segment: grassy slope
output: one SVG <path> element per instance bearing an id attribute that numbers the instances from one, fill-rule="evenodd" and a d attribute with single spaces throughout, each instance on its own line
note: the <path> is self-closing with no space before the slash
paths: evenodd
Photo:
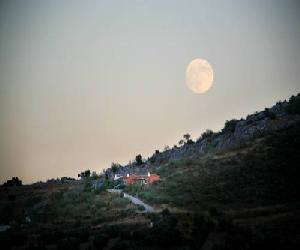
<path id="1" fill-rule="evenodd" d="M 166 203 L 187 209 L 210 208 L 208 207 L 227 208 L 234 209 L 276 204 L 294 202 L 300 199 L 300 184 L 299 180 L 300 174 L 299 168 L 300 164 L 299 150 L 300 146 L 300 131 L 299 126 L 293 128 L 260 138 L 250 142 L 242 148 L 237 149 L 213 155 L 208 155 L 195 160 L 183 159 L 166 164 L 157 168 L 157 172 L 161 175 L 162 181 L 154 185 L 142 188 L 132 187 L 129 191 L 137 193 L 140 197 L 153 204 L 161 204 Z"/>

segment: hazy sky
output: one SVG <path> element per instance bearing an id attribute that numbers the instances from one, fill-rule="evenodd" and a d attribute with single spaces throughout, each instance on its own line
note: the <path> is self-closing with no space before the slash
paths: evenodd
<path id="1" fill-rule="evenodd" d="M 126 163 L 140 153 L 147 158 L 157 149 L 163 149 L 165 145 L 175 145 L 186 131 L 195 139 L 207 128 L 217 131 L 222 128 L 226 119 L 239 118 L 300 92 L 300 1 L 265 1 L 261 0 L 253 1 L 199 1 L 162 1 L 14 1 L 10 0 L 0 2 L 0 178 L 0 182 L 17 175 L 26 183 L 58 176 L 76 176 L 78 172 L 87 169 L 100 171 L 114 162 Z M 206 94 L 195 94 L 184 84 L 186 67 L 191 60 L 199 57 L 208 60 L 214 70 L 214 85 Z"/>

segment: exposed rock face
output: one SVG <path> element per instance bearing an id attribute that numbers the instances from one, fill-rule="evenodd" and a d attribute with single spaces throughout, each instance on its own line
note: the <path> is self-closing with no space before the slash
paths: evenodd
<path id="1" fill-rule="evenodd" d="M 223 131 L 215 134 L 208 138 L 200 139 L 193 145 L 184 145 L 183 147 L 171 149 L 160 154 L 153 156 L 155 160 L 160 161 L 164 159 L 176 159 L 184 156 L 188 156 L 192 158 L 202 153 L 213 152 L 231 147 L 237 146 L 245 142 L 258 136 L 270 133 L 287 128 L 295 124 L 300 122 L 300 115 L 291 115 L 286 112 L 287 101 L 282 103 L 278 103 L 271 108 L 248 116 L 244 121 L 244 119 L 237 121 L 234 132 Z"/>
<path id="2" fill-rule="evenodd" d="M 227 130 L 224 128 L 221 132 L 215 133 L 208 137 L 198 139 L 196 143 L 192 144 L 186 144 L 181 147 L 175 147 L 160 153 L 156 153 L 152 156 L 143 164 L 139 166 L 132 164 L 127 165 L 119 169 L 117 173 L 122 174 L 138 173 L 143 174 L 151 170 L 155 166 L 168 161 L 184 158 L 194 158 L 202 154 L 215 152 L 239 146 L 248 141 L 258 136 L 263 135 L 285 129 L 297 124 L 300 123 L 300 116 L 296 114 L 289 114 L 287 111 L 288 101 L 278 103 L 272 107 L 263 111 L 247 116 L 247 118 L 236 121 L 235 126 L 232 130 Z M 111 174 L 111 170 L 109 169 L 106 171 Z"/>

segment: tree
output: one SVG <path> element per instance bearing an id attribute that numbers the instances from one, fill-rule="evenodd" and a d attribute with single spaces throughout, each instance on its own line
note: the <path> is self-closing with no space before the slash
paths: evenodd
<path id="1" fill-rule="evenodd" d="M 265 116 L 272 120 L 275 120 L 276 118 L 276 114 L 273 112 L 269 110 L 271 109 L 265 108 L 264 115 L 265 113 Z"/>
<path id="2" fill-rule="evenodd" d="M 233 133 L 235 130 L 236 125 L 238 122 L 238 120 L 234 119 L 230 120 L 226 120 L 224 128 L 223 128 L 222 132 L 229 132 Z"/>
<path id="3" fill-rule="evenodd" d="M 181 145 L 184 145 L 185 143 L 186 142 L 182 139 L 178 142 L 180 146 Z"/>
<path id="4" fill-rule="evenodd" d="M 89 171 L 91 170 L 86 170 L 84 173 L 85 177 L 90 177 L 91 172 Z"/>
<path id="5" fill-rule="evenodd" d="M 190 136 L 190 134 L 186 133 L 188 134 L 184 134 L 183 137 L 187 143 L 188 140 L 189 142 Z"/>
<path id="6" fill-rule="evenodd" d="M 201 138 L 202 139 L 208 138 L 212 136 L 213 135 L 213 131 L 208 129 L 206 131 L 202 133 Z"/>
<path id="7" fill-rule="evenodd" d="M 179 142 L 178 141 L 179 145 L 191 144 L 195 143 L 189 138 L 191 137 L 190 134 L 186 133 L 188 134 L 184 134 L 183 136 L 183 140 L 182 138 Z"/>
<path id="8" fill-rule="evenodd" d="M 120 167 L 120 164 L 116 163 L 112 163 L 111 165 L 111 169 L 114 174 L 116 174 L 116 173 Z"/>
<path id="9" fill-rule="evenodd" d="M 189 145 L 194 144 L 194 141 L 191 139 L 189 139 L 189 141 L 188 139 L 186 143 Z"/>
<path id="10" fill-rule="evenodd" d="M 287 106 L 286 109 L 289 114 L 300 114 L 300 94 L 296 95 L 298 96 L 293 96 L 290 98 Z"/>
<path id="11" fill-rule="evenodd" d="M 7 187 L 14 186 L 22 186 L 22 181 L 17 177 L 12 177 L 12 179 L 10 180 L 8 180 L 2 185 Z"/>
<path id="12" fill-rule="evenodd" d="M 138 165 L 142 165 L 143 163 L 142 157 L 140 153 L 139 156 L 138 154 L 135 159 L 136 161 L 137 166 Z"/>
<path id="13" fill-rule="evenodd" d="M 95 172 L 97 171 L 93 171 L 91 175 L 92 179 L 96 179 L 100 176 Z"/>
<path id="14" fill-rule="evenodd" d="M 85 170 L 87 171 L 84 171 L 79 174 L 78 173 L 78 177 L 84 178 L 89 177 L 90 177 L 91 173 L 90 170 Z"/>

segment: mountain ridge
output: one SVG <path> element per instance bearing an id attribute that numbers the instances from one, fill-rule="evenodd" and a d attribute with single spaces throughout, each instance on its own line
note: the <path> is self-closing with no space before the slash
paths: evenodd
<path id="1" fill-rule="evenodd" d="M 183 146 L 179 147 L 175 145 L 173 148 L 164 150 L 163 152 L 156 152 L 141 164 L 137 167 L 135 162 L 120 167 L 115 173 L 122 174 L 136 172 L 144 172 L 153 170 L 154 167 L 172 160 L 177 160 L 181 158 L 186 158 L 193 159 L 202 155 L 214 153 L 226 150 L 234 149 L 236 147 L 240 147 L 244 144 L 258 137 L 286 129 L 299 123 L 300 119 L 299 105 L 300 101 L 300 93 L 295 96 L 292 96 L 288 101 L 278 102 L 270 108 L 266 108 L 265 110 L 248 115 L 245 119 L 234 119 L 225 122 L 224 128 L 220 132 L 215 132 L 208 130 L 203 133 L 195 143 L 191 140 L 187 140 Z M 110 177 L 113 173 L 112 168 L 107 168 L 106 172 Z"/>

